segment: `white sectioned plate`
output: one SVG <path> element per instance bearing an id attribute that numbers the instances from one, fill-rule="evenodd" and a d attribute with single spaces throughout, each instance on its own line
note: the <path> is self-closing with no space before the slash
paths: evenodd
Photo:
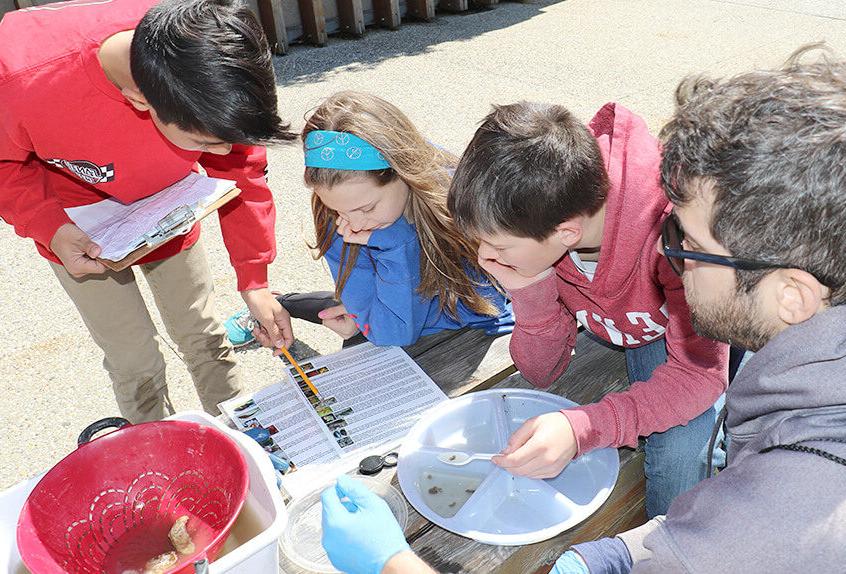
<path id="1" fill-rule="evenodd" d="M 619 456 L 615 449 L 598 449 L 578 458 L 555 478 L 545 480 L 516 477 L 487 461 L 476 460 L 458 468 L 441 462 L 436 457 L 444 452 L 497 453 L 504 448 L 510 435 L 531 417 L 578 405 L 560 396 L 529 389 L 495 389 L 473 393 L 441 404 L 426 413 L 407 435 L 400 450 L 398 469 L 399 484 L 407 499 L 420 514 L 447 530 L 485 543 L 499 545 L 524 545 L 546 540 L 582 522 L 600 507 L 612 491 L 619 472 Z"/>

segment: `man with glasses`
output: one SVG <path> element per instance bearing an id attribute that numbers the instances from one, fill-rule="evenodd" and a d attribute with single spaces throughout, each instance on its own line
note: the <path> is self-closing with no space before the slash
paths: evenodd
<path id="1" fill-rule="evenodd" d="M 803 63 L 809 54 L 800 52 L 780 70 L 754 72 L 719 81 L 698 77 L 684 81 L 677 90 L 678 108 L 663 132 L 662 182 L 675 213 L 665 221 L 659 247 L 682 277 L 694 325 L 701 334 L 757 351 L 727 391 L 728 467 L 674 500 L 667 514 L 613 538 L 577 545 L 558 560 L 552 573 L 723 573 L 842 572 L 846 561 L 846 299 L 846 63 L 821 59 Z M 433 571 L 410 552 L 384 505 L 345 480 L 324 493 L 324 542 L 335 565 L 354 565 L 347 572 L 424 573 Z M 338 497 L 348 491 L 355 507 L 344 507 Z"/>
<path id="2" fill-rule="evenodd" d="M 580 545 L 560 558 L 556 572 L 717 573 L 836 572 L 846 563 L 846 249 L 846 63 L 825 59 L 805 63 L 807 49 L 793 56 L 782 70 L 753 72 L 725 80 L 691 78 L 678 86 L 676 115 L 663 130 L 662 183 L 675 211 L 664 221 L 660 248 L 683 280 L 694 326 L 700 334 L 757 351 L 727 390 L 728 468 L 674 500 L 667 514 L 615 538 Z"/>

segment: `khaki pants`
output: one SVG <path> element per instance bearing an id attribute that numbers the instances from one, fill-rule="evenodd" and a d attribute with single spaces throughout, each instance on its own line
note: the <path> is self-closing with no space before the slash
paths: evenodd
<path id="1" fill-rule="evenodd" d="M 114 392 L 122 415 L 133 423 L 160 419 L 174 412 L 167 390 L 162 344 L 137 285 L 132 268 L 75 279 L 60 265 L 51 262 L 54 273 L 78 309 L 93 339 L 104 352 L 104 367 L 112 380 Z M 200 241 L 195 246 L 165 260 L 137 266 L 144 274 L 153 294 L 168 334 L 176 343 L 187 365 L 205 411 L 218 415 L 217 404 L 238 394 L 242 387 L 232 350 L 222 325 L 215 315 L 213 285 L 203 246 Z"/>

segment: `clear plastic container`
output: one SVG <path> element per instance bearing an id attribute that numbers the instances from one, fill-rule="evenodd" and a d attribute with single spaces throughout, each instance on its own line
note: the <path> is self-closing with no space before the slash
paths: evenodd
<path id="1" fill-rule="evenodd" d="M 287 561 L 297 568 L 315 574 L 335 574 L 340 572 L 332 566 L 321 544 L 322 532 L 321 521 L 322 517 L 321 492 L 332 483 L 327 483 L 313 492 L 294 501 L 288 508 L 288 523 L 281 539 L 283 562 Z M 354 477 L 364 482 L 367 487 L 387 502 L 400 526 L 404 531 L 408 520 L 408 509 L 405 500 L 400 492 L 389 484 L 376 479 L 363 476 Z"/>

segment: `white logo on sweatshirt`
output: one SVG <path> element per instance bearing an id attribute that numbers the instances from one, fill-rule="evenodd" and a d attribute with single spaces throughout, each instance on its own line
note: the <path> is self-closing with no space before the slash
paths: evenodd
<path id="1" fill-rule="evenodd" d="M 613 345 L 628 347 L 637 346 L 654 340 L 663 336 L 666 330 L 662 325 L 654 321 L 649 312 L 630 311 L 625 314 L 628 321 L 632 326 L 641 328 L 639 333 L 634 334 L 621 330 L 613 319 L 601 316 L 594 312 L 590 312 L 590 318 L 607 332 L 607 338 Z M 588 317 L 588 311 L 580 310 L 575 313 L 577 321 L 588 330 L 598 335 L 591 327 Z M 659 310 L 667 318 L 668 314 L 665 303 Z"/>
<path id="2" fill-rule="evenodd" d="M 112 163 L 101 166 L 93 162 L 85 160 L 46 159 L 47 163 L 59 168 L 66 169 L 84 181 L 90 184 L 106 183 L 113 181 L 115 177 L 114 166 Z"/>

